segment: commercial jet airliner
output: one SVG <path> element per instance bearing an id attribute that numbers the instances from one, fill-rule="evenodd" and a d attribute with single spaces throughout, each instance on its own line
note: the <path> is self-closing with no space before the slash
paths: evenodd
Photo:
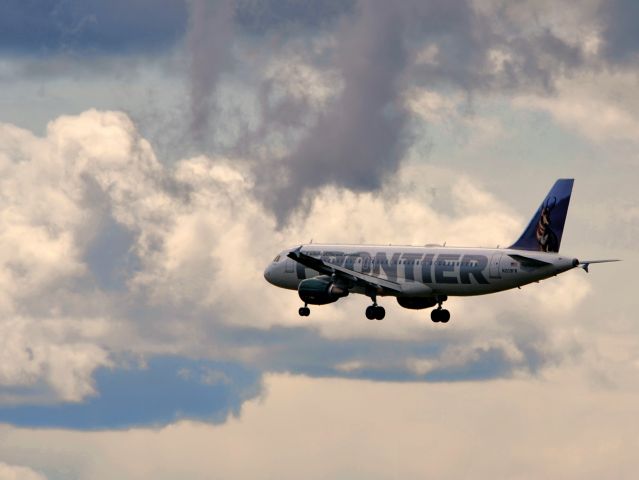
<path id="1" fill-rule="evenodd" d="M 436 245 L 416 246 L 350 245 L 326 244 L 304 244 L 282 251 L 265 270 L 264 275 L 267 281 L 279 287 L 297 291 L 304 304 L 299 310 L 299 316 L 310 316 L 308 305 L 322 305 L 334 302 L 353 293 L 367 295 L 373 302 L 364 312 L 369 320 L 382 320 L 385 316 L 385 309 L 376 303 L 379 296 L 394 296 L 402 307 L 410 309 L 424 309 L 438 306 L 430 312 L 432 321 L 446 323 L 450 318 L 450 312 L 441 306 L 451 296 L 467 296 L 488 294 L 510 289 L 552 277 L 576 267 L 581 267 L 587 272 L 590 264 L 617 261 L 613 260 L 599 260 L 581 261 L 574 257 L 560 254 L 559 250 L 574 179 L 558 179 L 517 241 L 508 248 L 456 248 Z"/>

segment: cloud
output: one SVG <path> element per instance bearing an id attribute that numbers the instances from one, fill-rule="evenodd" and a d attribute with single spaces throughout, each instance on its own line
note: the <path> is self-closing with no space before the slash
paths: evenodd
<path id="1" fill-rule="evenodd" d="M 599 144 L 614 146 L 620 143 L 635 143 L 639 132 L 639 117 L 636 113 L 638 104 L 635 98 L 628 93 L 638 80 L 635 72 L 601 72 L 596 74 L 585 74 L 569 79 L 563 79 L 557 83 L 557 94 L 552 96 L 523 95 L 514 97 L 513 105 L 517 107 L 548 112 L 558 124 L 567 129 L 579 133 L 585 140 Z"/>
<path id="2" fill-rule="evenodd" d="M 1 339 L 1 353 L 0 386 L 4 387 L 0 397 L 0 403 L 7 405 L 28 401 L 40 402 L 44 401 L 53 402 L 60 400 L 68 402 L 79 402 L 87 396 L 96 395 L 96 391 L 92 375 L 97 368 L 111 365 L 108 353 L 104 348 L 87 339 L 73 339 L 74 335 L 90 337 L 95 328 L 95 324 L 80 324 L 59 319 L 53 320 L 42 319 L 37 320 L 14 317 L 3 321 L 0 325 Z"/>
<path id="3" fill-rule="evenodd" d="M 317 189 L 304 211 L 296 211 L 286 228 L 278 230 L 277 221 L 256 192 L 258 177 L 241 160 L 200 156 L 182 159 L 173 166 L 162 165 L 125 113 L 88 111 L 77 116 L 63 116 L 50 123 L 44 138 L 4 123 L 0 128 L 0 161 L 2 190 L 0 243 L 5 245 L 2 261 L 4 349 L 8 356 L 0 380 L 6 391 L 5 403 L 86 402 L 75 406 L 59 407 L 63 417 L 53 417 L 45 407 L 37 412 L 60 423 L 91 414 L 120 390 L 104 378 L 128 379 L 122 358 L 132 356 L 151 362 L 158 356 L 205 358 L 244 365 L 249 370 L 399 381 L 457 381 L 535 375 L 565 358 L 560 352 L 573 344 L 573 335 L 558 335 L 550 322 L 540 331 L 535 317 L 518 313 L 537 307 L 540 302 L 556 315 L 568 317 L 588 293 L 584 278 L 568 274 L 554 281 L 555 296 L 533 288 L 498 299 L 449 300 L 457 328 L 434 330 L 425 313 L 402 310 L 392 298 L 382 300 L 390 321 L 370 323 L 362 315 L 367 299 L 355 296 L 314 310 L 309 319 L 296 316 L 299 300 L 294 292 L 274 289 L 263 280 L 263 269 L 277 252 L 300 241 L 416 244 L 447 241 L 449 245 L 503 245 L 515 238 L 525 222 L 476 180 L 446 169 L 408 162 L 387 178 L 377 194 L 333 186 Z M 171 421 L 171 409 L 145 416 L 143 410 L 130 410 L 140 423 Z M 184 405 L 186 417 L 204 415 L 198 407 L 168 394 L 174 405 Z M 504 326 L 500 317 L 516 320 L 517 329 Z M 121 427 L 114 412 L 108 420 Z M 219 384 L 220 376 L 211 375 L 210 382 Z M 135 418 L 123 416 L 129 423 L 136 424 Z"/>
<path id="4" fill-rule="evenodd" d="M 557 372 L 542 380 L 520 379 L 479 383 L 393 383 L 311 378 L 303 376 L 271 375 L 265 379 L 268 396 L 247 401 L 240 416 L 218 426 L 185 421 L 154 429 L 136 429 L 114 432 L 79 432 L 66 430 L 1 428 L 0 445 L 5 461 L 26 465 L 51 475 L 62 470 L 70 476 L 100 480 L 116 477 L 130 479 L 220 476 L 229 479 L 271 477 L 292 479 L 300 476 L 354 478 L 467 478 L 471 469 L 474 477 L 598 479 L 612 471 L 620 478 L 632 478 L 635 472 L 636 428 L 628 419 L 637 415 L 636 395 L 581 384 L 581 370 L 577 367 Z"/>
<path id="5" fill-rule="evenodd" d="M 0 478 L 7 480 L 46 480 L 46 477 L 40 473 L 33 470 L 27 467 L 22 466 L 10 465 L 4 462 L 0 462 Z"/>
<path id="6" fill-rule="evenodd" d="M 325 185 L 335 185 L 358 191 L 379 191 L 386 177 L 398 170 L 415 135 L 415 119 L 404 100 L 407 92 L 421 88 L 443 98 L 454 89 L 456 95 L 466 99 L 466 111 L 474 96 L 480 93 L 500 91 L 545 92 L 552 91 L 556 79 L 566 72 L 580 68 L 585 60 L 581 38 L 576 41 L 557 35 L 548 20 L 532 29 L 522 30 L 508 10 L 494 5 L 485 10 L 467 1 L 443 2 L 416 2 L 406 1 L 389 8 L 369 2 L 358 3 L 352 13 L 343 15 L 326 30 L 331 41 L 306 43 L 289 40 L 283 47 L 292 58 L 304 58 L 306 63 L 321 71 L 333 72 L 342 80 L 335 83 L 329 101 L 318 105 L 298 96 L 290 89 L 281 97 L 262 102 L 261 123 L 266 126 L 238 139 L 238 143 L 244 151 L 254 143 L 253 152 L 263 152 L 259 157 L 260 195 L 275 213 L 280 224 L 284 224 L 296 208 L 305 208 L 305 197 Z M 262 151 L 276 133 L 284 137 L 284 148 Z M 265 83 L 267 92 L 286 81 L 268 78 Z M 422 116 L 428 125 L 434 117 Z"/>
<path id="7" fill-rule="evenodd" d="M 244 159 L 260 177 L 256 189 L 282 225 L 314 190 L 330 184 L 360 191 L 378 191 L 386 177 L 397 171 L 416 138 L 416 119 L 404 101 L 406 92 L 418 87 L 442 95 L 453 89 L 471 104 L 472 98 L 487 92 L 552 92 L 557 78 L 590 66 L 587 45 L 596 34 L 590 6 L 566 17 L 577 19 L 564 30 L 556 22 L 565 15 L 553 14 L 529 1 L 512 8 L 495 2 L 445 1 L 404 1 L 390 8 L 385 3 L 317 1 L 285 2 L 224 0 L 217 2 L 167 0 L 161 4 L 145 1 L 130 5 L 118 1 L 106 10 L 100 1 L 81 6 L 76 1 L 51 3 L 51 8 L 62 21 L 41 13 L 31 16 L 29 7 L 10 6 L 19 19 L 40 18 L 47 30 L 68 29 L 71 48 L 85 48 L 97 55 L 52 59 L 23 66 L 23 75 L 67 75 L 100 71 L 100 78 L 138 78 L 138 64 L 145 65 L 159 55 L 145 51 L 152 43 L 165 61 L 161 74 L 183 80 L 187 97 L 177 99 L 166 128 L 157 129 L 158 114 L 148 121 L 151 102 L 163 103 L 165 92 L 135 107 L 134 117 L 146 118 L 157 144 L 171 143 L 170 150 Z M 322 86 L 304 95 L 289 83 L 292 70 L 305 85 Z M 159 19 L 145 38 L 138 25 L 152 13 Z M 286 58 L 288 70 L 277 76 L 272 72 Z M 119 98 L 113 101 L 113 108 L 130 103 Z M 128 22 L 111 23 L 112 15 Z M 114 53 L 118 62 L 103 61 Z M 58 44 L 48 38 L 46 45 Z M 536 23 L 526 22 L 533 15 Z M 498 134 L 498 125 L 490 127 Z"/>
<path id="8" fill-rule="evenodd" d="M 639 51 L 639 35 L 634 27 L 632 19 L 639 15 L 639 8 L 636 2 L 629 0 L 610 0 L 602 2 L 600 9 L 600 15 L 603 20 L 603 30 L 602 35 L 604 44 L 603 49 L 604 57 L 613 64 L 627 65 L 635 62 Z"/>
<path id="9" fill-rule="evenodd" d="M 192 119 L 191 124 L 191 131 L 197 141 L 201 142 L 208 131 L 209 117 L 214 106 L 212 102 L 215 89 L 221 73 L 229 66 L 233 35 L 233 24 L 234 4 L 232 0 L 223 0 L 216 2 L 211 2 L 204 0 L 195 0 L 190 3 L 190 25 L 187 42 L 190 55 L 190 94 Z"/>
<path id="10" fill-rule="evenodd" d="M 300 142 L 282 161 L 286 166 L 286 184 L 272 194 L 271 203 L 278 215 L 291 212 L 307 189 L 327 184 L 334 184 L 366 190 L 379 188 L 383 174 L 395 171 L 404 151 L 400 142 L 407 118 L 398 101 L 400 89 L 399 81 L 406 59 L 401 15 L 387 3 L 366 3 L 361 5 L 361 13 L 352 24 L 347 22 L 341 26 L 338 40 L 340 47 L 336 61 L 343 78 L 344 86 L 339 98 L 322 114 Z"/>
<path id="11" fill-rule="evenodd" d="M 318 28 L 346 13 L 351 13 L 355 3 L 353 0 L 271 0 L 238 0 L 236 6 L 236 22 L 253 35 L 262 35 L 271 31 L 295 31 L 303 28 L 310 29 Z"/>

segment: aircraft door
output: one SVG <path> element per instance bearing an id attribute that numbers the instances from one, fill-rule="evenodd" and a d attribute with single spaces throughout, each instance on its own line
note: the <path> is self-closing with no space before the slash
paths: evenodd
<path id="1" fill-rule="evenodd" d="M 503 255 L 502 253 L 494 253 L 491 258 L 489 269 L 489 277 L 493 279 L 501 279 L 500 271 L 500 267 L 501 259 Z"/>
<path id="2" fill-rule="evenodd" d="M 285 264 L 285 273 L 293 273 L 294 271 L 294 260 L 287 258 Z"/>

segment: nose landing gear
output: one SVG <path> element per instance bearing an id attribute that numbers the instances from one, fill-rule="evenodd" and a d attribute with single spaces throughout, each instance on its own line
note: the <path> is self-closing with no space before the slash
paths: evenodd
<path id="1" fill-rule="evenodd" d="M 306 317 L 310 315 L 310 309 L 308 308 L 306 302 L 304 306 L 305 307 L 300 307 L 298 311 L 299 315 L 303 317 Z"/>

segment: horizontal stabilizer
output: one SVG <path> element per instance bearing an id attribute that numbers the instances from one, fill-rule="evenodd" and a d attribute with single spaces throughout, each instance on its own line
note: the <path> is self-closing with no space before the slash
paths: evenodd
<path id="1" fill-rule="evenodd" d="M 587 272 L 589 272 L 589 266 L 590 264 L 601 263 L 606 263 L 622 261 L 619 259 L 607 259 L 605 260 L 592 260 L 584 261 L 580 262 L 578 266 L 583 269 Z"/>
<path id="2" fill-rule="evenodd" d="M 540 267 L 544 266 L 551 265 L 551 263 L 534 258 L 516 254 L 508 254 L 511 258 L 519 262 L 522 266 L 533 267 Z"/>

